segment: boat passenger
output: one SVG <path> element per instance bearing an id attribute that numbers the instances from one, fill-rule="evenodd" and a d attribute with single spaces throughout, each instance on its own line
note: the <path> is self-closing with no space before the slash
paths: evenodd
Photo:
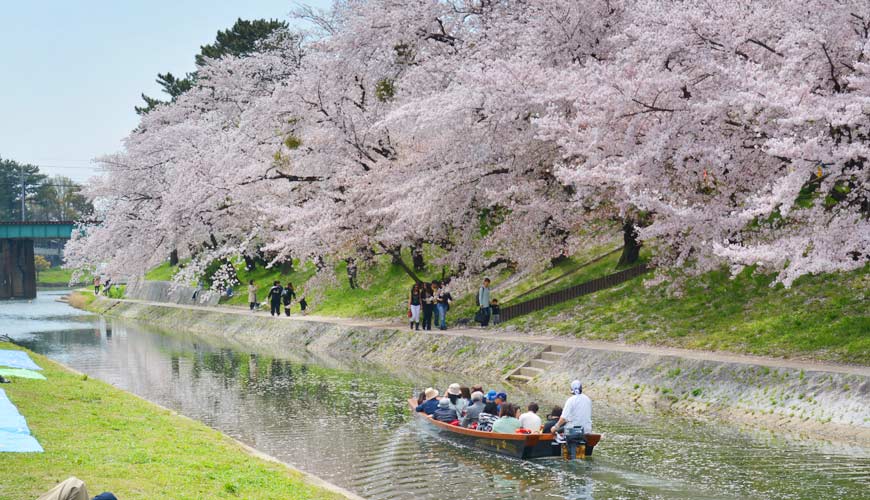
<path id="1" fill-rule="evenodd" d="M 416 407 L 416 411 L 420 412 L 424 412 L 428 415 L 432 415 L 436 410 L 438 406 L 438 402 L 437 398 L 439 394 L 438 390 L 430 387 L 425 390 L 425 396 L 426 400 L 421 404 Z"/>
<path id="2" fill-rule="evenodd" d="M 498 407 L 500 412 L 502 407 L 507 400 L 507 394 L 504 392 L 500 392 L 495 396 L 494 401 Z"/>
<path id="3" fill-rule="evenodd" d="M 546 434 L 551 432 L 553 427 L 557 424 L 560 417 L 562 413 L 562 408 L 559 406 L 555 406 L 547 417 L 547 421 L 544 423 L 542 432 Z"/>
<path id="4" fill-rule="evenodd" d="M 522 428 L 527 429 L 534 433 L 540 433 L 542 425 L 542 420 L 537 414 L 539 407 L 537 403 L 533 402 L 528 405 L 528 411 L 519 416 L 519 420 Z"/>
<path id="5" fill-rule="evenodd" d="M 497 433 L 515 433 L 515 431 L 521 427 L 520 421 L 516 418 L 520 408 L 511 403 L 503 403 L 499 418 L 492 424 L 492 432 Z"/>
<path id="6" fill-rule="evenodd" d="M 460 389 L 461 397 L 463 398 L 470 403 L 471 403 L 471 393 L 473 392 L 469 387 L 465 386 L 461 386 Z"/>
<path id="7" fill-rule="evenodd" d="M 467 408 L 464 416 L 461 420 L 461 426 L 468 427 L 478 422 L 478 418 L 485 406 L 483 402 L 484 395 L 481 391 L 476 391 L 471 394 L 471 398 L 472 404 Z"/>
<path id="8" fill-rule="evenodd" d="M 568 458 L 574 460 L 578 443 L 583 441 L 585 433 L 592 433 L 592 425 L 591 416 L 592 406 L 590 398 L 582 393 L 582 383 L 578 380 L 571 381 L 571 388 L 572 396 L 567 399 L 561 416 L 556 426 L 553 427 L 554 432 L 560 432 L 564 431 L 566 440 L 568 447 Z"/>
<path id="9" fill-rule="evenodd" d="M 485 402 L 487 403 L 494 402 L 495 399 L 497 395 L 497 391 L 493 390 L 489 390 L 486 394 L 485 398 Z"/>
<path id="10" fill-rule="evenodd" d="M 460 384 L 456 383 L 452 383 L 448 388 L 445 395 L 449 399 L 451 408 L 455 410 L 460 419 L 464 414 L 465 410 L 468 405 L 468 400 L 462 397 Z"/>
<path id="11" fill-rule="evenodd" d="M 483 389 L 481 385 L 476 385 L 471 387 L 470 391 L 473 395 L 474 392 L 480 392 L 485 395 L 486 393 Z"/>
<path id="12" fill-rule="evenodd" d="M 497 405 L 491 401 L 486 403 L 483 410 L 478 417 L 478 425 L 477 430 L 484 431 L 491 431 L 493 424 L 498 417 L 498 410 Z"/>
<path id="13" fill-rule="evenodd" d="M 437 410 L 432 414 L 433 419 L 443 422 L 448 423 L 458 420 L 458 416 L 455 409 L 451 407 L 449 398 L 445 397 L 438 402 Z"/>

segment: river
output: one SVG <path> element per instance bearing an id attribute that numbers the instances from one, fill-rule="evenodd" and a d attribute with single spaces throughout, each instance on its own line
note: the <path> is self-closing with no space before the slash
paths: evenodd
<path id="1" fill-rule="evenodd" d="M 543 499 L 548 498 L 592 499 L 677 498 L 854 499 L 870 497 L 870 450 L 840 444 L 805 441 L 718 425 L 703 424 L 672 416 L 629 413 L 595 404 L 595 430 L 605 435 L 592 460 L 567 463 L 560 460 L 518 461 L 463 447 L 440 437 L 408 413 L 406 400 L 414 391 L 431 384 L 444 387 L 455 378 L 449 374 L 384 368 L 370 365 L 342 363 L 301 353 L 279 356 L 266 352 L 251 353 L 179 332 L 161 331 L 147 325 L 96 317 L 55 301 L 65 292 L 45 291 L 33 301 L 0 302 L 0 333 L 8 334 L 18 342 L 61 363 L 196 419 L 280 460 L 369 498 Z M 513 392 L 512 400 L 524 402 L 538 396 Z M 545 415 L 554 401 L 539 401 Z"/>

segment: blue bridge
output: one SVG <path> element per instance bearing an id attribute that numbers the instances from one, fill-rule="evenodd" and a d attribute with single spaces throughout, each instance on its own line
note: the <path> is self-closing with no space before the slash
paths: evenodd
<path id="1" fill-rule="evenodd" d="M 21 298 L 36 298 L 36 272 L 34 260 L 34 240 L 43 239 L 69 239 L 75 229 L 75 224 L 71 221 L 32 221 L 18 222 L 0 221 L 0 299 Z"/>

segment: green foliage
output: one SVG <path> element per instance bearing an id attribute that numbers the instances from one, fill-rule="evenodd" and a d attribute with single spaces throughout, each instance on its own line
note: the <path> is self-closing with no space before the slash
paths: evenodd
<path id="1" fill-rule="evenodd" d="M 82 186 L 65 176 L 49 177 L 40 173 L 37 166 L 0 158 L 0 220 L 21 220 L 21 210 L 22 179 L 24 183 L 25 203 L 25 215 L 28 220 L 76 220 L 93 211 L 93 207 L 81 193 Z"/>
<path id="2" fill-rule="evenodd" d="M 160 498 L 171 492 L 171 498 L 244 498 L 248 499 L 319 498 L 340 498 L 339 496 L 306 483 L 301 476 L 278 464 L 253 457 L 225 436 L 200 423 L 177 415 L 102 382 L 69 372 L 42 356 L 30 353 L 49 380 L 20 379 L 4 387 L 8 396 L 27 419 L 28 425 L 45 449 L 45 453 L 5 453 L 2 458 L 4 470 L 15 474 L 5 474 L 0 486 L 0 498 L 36 498 L 72 473 L 84 480 L 91 491 L 112 491 L 120 498 Z M 21 349 L 15 345 L 0 343 L 1 349 Z"/>
<path id="3" fill-rule="evenodd" d="M 219 59 L 226 55 L 243 56 L 256 51 L 259 43 L 266 39 L 277 30 L 285 30 L 289 27 L 286 22 L 275 20 L 266 20 L 262 19 L 251 21 L 239 19 L 231 28 L 217 33 L 215 42 L 200 47 L 200 53 L 195 56 L 196 67 L 202 67 L 208 59 Z M 158 74 L 156 82 L 160 85 L 162 92 L 170 96 L 170 102 L 174 102 L 178 97 L 193 87 L 198 76 L 196 71 L 185 74 L 184 78 L 179 78 L 168 72 L 164 74 Z M 137 114 L 142 115 L 146 114 L 165 102 L 148 96 L 143 93 L 141 97 L 145 102 L 145 106 L 138 106 L 134 108 Z"/>
<path id="4" fill-rule="evenodd" d="M 258 42 L 267 39 L 275 30 L 288 30 L 288 25 L 285 21 L 261 19 L 250 21 L 239 18 L 231 28 L 217 33 L 215 43 L 201 46 L 201 52 L 195 56 L 196 66 L 202 66 L 206 63 L 206 59 L 219 59 L 226 55 L 239 56 L 250 54 L 256 50 Z"/>
<path id="5" fill-rule="evenodd" d="M 385 78 L 377 82 L 375 89 L 375 94 L 378 100 L 382 102 L 386 102 L 392 100 L 395 95 L 395 85 L 393 80 Z"/>
<path id="6" fill-rule="evenodd" d="M 302 143 L 301 139 L 292 134 L 285 137 L 284 145 L 289 149 L 294 150 L 300 147 Z"/>
<path id="7" fill-rule="evenodd" d="M 46 258 L 41 255 L 34 255 L 34 263 L 37 273 L 40 273 L 49 269 L 51 266 L 50 262 Z"/>

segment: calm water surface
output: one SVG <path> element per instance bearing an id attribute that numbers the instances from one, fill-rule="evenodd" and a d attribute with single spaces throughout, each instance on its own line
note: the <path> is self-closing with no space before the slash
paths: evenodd
<path id="1" fill-rule="evenodd" d="M 0 302 L 0 332 L 62 363 L 185 414 L 284 461 L 369 498 L 508 499 L 568 498 L 572 499 L 699 498 L 855 499 L 870 498 L 870 449 L 813 442 L 797 442 L 759 433 L 752 435 L 725 427 L 696 424 L 684 419 L 621 413 L 596 403 L 595 429 L 606 434 L 593 460 L 570 463 L 554 460 L 523 462 L 465 448 L 441 438 L 411 417 L 406 407 L 407 397 L 427 384 L 442 387 L 454 380 L 447 374 L 399 374 L 367 365 L 350 366 L 300 353 L 253 353 L 182 333 L 160 331 L 141 324 L 104 319 L 83 313 L 54 300 L 63 292 L 42 292 L 35 301 Z M 515 400 L 526 402 L 535 395 L 516 395 Z"/>

